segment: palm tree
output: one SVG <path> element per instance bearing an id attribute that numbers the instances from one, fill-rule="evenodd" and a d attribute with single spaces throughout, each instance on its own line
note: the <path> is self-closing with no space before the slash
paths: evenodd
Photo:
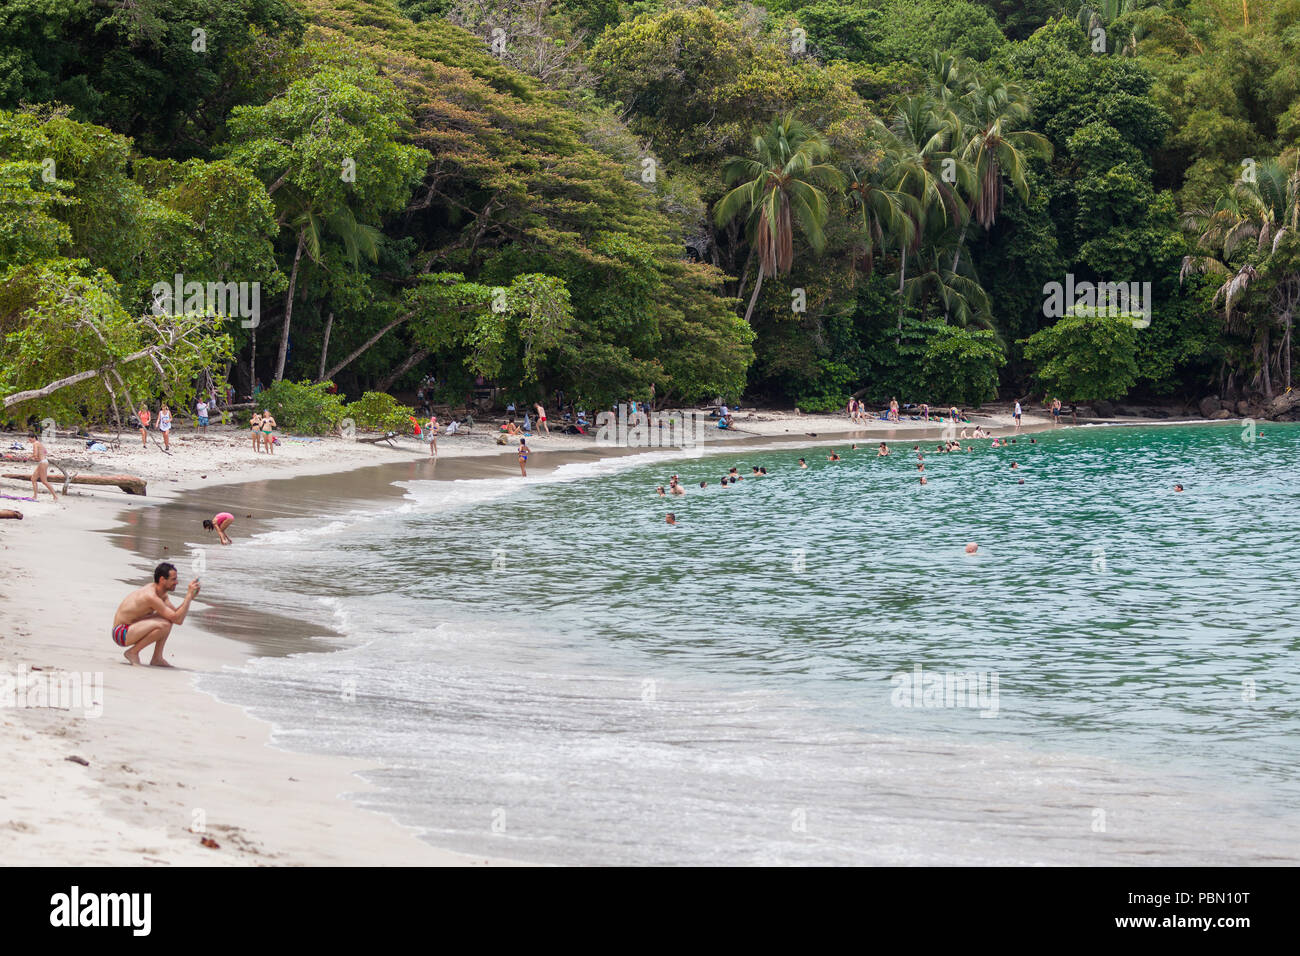
<path id="1" fill-rule="evenodd" d="M 304 251 L 309 259 L 319 265 L 323 262 L 323 239 L 330 234 L 342 243 L 345 262 L 354 269 L 363 253 L 371 262 L 377 261 L 380 232 L 376 227 L 359 222 L 348 206 L 340 204 L 325 215 L 316 209 L 308 197 L 287 184 L 277 197 L 281 206 L 280 224 L 286 223 L 296 231 L 296 248 L 286 295 L 285 314 L 273 382 L 283 380 L 298 277 Z"/>
<path id="2" fill-rule="evenodd" d="M 888 187 L 886 183 L 892 164 L 892 157 L 884 156 L 870 173 L 860 166 L 847 169 L 847 191 L 851 208 L 855 211 L 855 217 L 860 214 L 865 247 L 860 263 L 868 276 L 873 273 L 876 252 L 896 242 L 907 246 L 915 240 L 915 223 L 919 217 L 916 200 L 908 194 Z"/>
<path id="3" fill-rule="evenodd" d="M 940 230 L 954 224 L 963 225 L 969 212 L 958 191 L 973 192 L 974 182 L 971 167 L 949 148 L 960 123 L 958 117 L 932 97 L 921 94 L 906 98 L 897 106 L 888 128 L 877 122 L 874 132 L 890 161 L 888 182 L 891 188 L 912 197 L 909 214 L 913 221 L 911 235 L 899 234 L 900 264 L 898 334 L 901 339 L 908 254 L 919 252 L 922 235 L 937 225 Z"/>
<path id="4" fill-rule="evenodd" d="M 1284 266 L 1290 259 L 1287 249 L 1278 254 L 1285 240 L 1294 240 L 1300 227 L 1300 154 L 1291 168 L 1276 160 L 1267 160 L 1256 165 L 1252 179 L 1235 182 L 1212 210 L 1194 209 L 1184 218 L 1184 226 L 1195 231 L 1200 254 L 1184 256 L 1179 281 L 1194 272 L 1221 277 L 1212 302 L 1222 306 L 1228 331 L 1253 335 L 1253 359 L 1257 370 L 1250 384 L 1271 398 L 1273 391 L 1271 370 L 1276 367 L 1287 389 L 1291 388 L 1290 356 L 1297 276 Z M 1238 309 L 1234 322 L 1234 309 L 1252 288 L 1262 283 L 1270 284 L 1273 314 L 1260 321 Z M 1276 323 L 1284 329 L 1275 353 L 1270 345 L 1270 329 Z"/>
<path id="5" fill-rule="evenodd" d="M 774 120 L 766 130 L 755 134 L 753 142 L 754 158 L 731 157 L 724 168 L 724 180 L 731 188 L 715 206 L 715 223 L 723 227 L 748 209 L 747 230 L 759 260 L 757 279 L 744 319 L 749 322 L 765 275 L 775 276 L 788 273 L 793 264 L 793 241 L 796 223 L 813 251 L 820 253 L 825 244 L 824 227 L 829 212 L 825 190 L 842 187 L 844 176 L 833 166 L 824 162 L 831 149 L 820 133 L 788 115 Z"/>
<path id="6" fill-rule="evenodd" d="M 1027 159 L 1031 157 L 1050 159 L 1053 151 L 1050 141 L 1045 136 L 1020 127 L 1029 122 L 1031 112 L 1028 97 L 1018 86 L 1000 81 L 977 77 L 971 81 L 967 92 L 958 102 L 956 110 L 961 121 L 960 132 L 962 139 L 959 155 L 973 167 L 976 188 L 973 212 L 975 219 L 987 232 L 994 223 L 1003 198 L 1002 180 L 1007 179 L 1023 200 L 1027 200 L 1029 191 L 1026 176 Z"/>

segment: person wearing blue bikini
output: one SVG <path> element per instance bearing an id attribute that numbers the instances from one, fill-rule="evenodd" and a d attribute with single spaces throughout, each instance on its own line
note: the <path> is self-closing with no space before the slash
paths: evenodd
<path id="1" fill-rule="evenodd" d="M 518 459 L 521 472 L 521 476 L 526 478 L 526 463 L 530 452 L 525 439 L 521 438 L 519 442 Z"/>

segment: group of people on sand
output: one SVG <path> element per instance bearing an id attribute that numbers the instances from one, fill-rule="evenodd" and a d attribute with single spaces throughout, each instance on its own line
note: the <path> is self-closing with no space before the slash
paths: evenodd
<path id="1" fill-rule="evenodd" d="M 195 401 L 195 427 L 202 434 L 206 435 L 210 420 L 210 412 L 216 405 L 216 394 L 214 389 L 209 395 L 200 395 Z M 163 401 L 160 405 L 157 416 L 156 427 L 162 437 L 164 451 L 170 451 L 170 437 L 173 427 L 173 414 L 167 402 Z M 154 415 L 146 403 L 141 403 L 135 415 L 136 422 L 142 441 L 142 446 L 147 448 L 149 427 L 154 423 Z"/>
<path id="2" fill-rule="evenodd" d="M 886 411 L 878 417 L 869 409 L 867 404 L 854 397 L 849 400 L 847 414 L 854 423 L 864 423 L 877 421 L 898 422 L 902 420 L 902 407 L 896 398 L 891 398 Z M 966 412 L 951 405 L 945 418 L 942 412 L 933 413 L 929 405 L 923 402 L 918 406 L 907 406 L 917 410 L 917 414 L 911 417 L 924 422 L 937 421 L 948 421 L 954 423 L 969 422 Z"/>

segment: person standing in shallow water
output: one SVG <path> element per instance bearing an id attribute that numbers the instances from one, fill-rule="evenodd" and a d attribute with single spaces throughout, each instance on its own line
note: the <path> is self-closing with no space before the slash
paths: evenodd
<path id="1" fill-rule="evenodd" d="M 526 478 L 526 464 L 529 454 L 529 449 L 526 443 L 526 439 L 521 438 L 519 442 L 518 455 L 518 460 L 521 473 L 521 476 Z"/>

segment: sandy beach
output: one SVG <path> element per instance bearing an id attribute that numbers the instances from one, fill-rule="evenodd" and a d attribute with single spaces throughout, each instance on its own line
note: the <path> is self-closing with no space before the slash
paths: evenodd
<path id="1" fill-rule="evenodd" d="M 506 861 L 472 858 L 434 848 L 384 815 L 360 809 L 341 795 L 367 790 L 353 761 L 289 753 L 269 745 L 271 726 L 196 689 L 196 675 L 241 663 L 254 654 L 275 653 L 278 631 L 293 631 L 293 623 L 269 616 L 245 619 L 247 641 L 218 636 L 202 624 L 215 611 L 198 598 L 193 616 L 173 632 L 166 651 L 176 670 L 126 666 L 108 634 L 114 609 L 130 588 L 149 582 L 152 564 L 173 555 L 182 571 L 181 596 L 189 567 L 177 553 L 185 542 L 157 529 L 158 504 L 172 500 L 206 508 L 213 496 L 237 513 L 236 542 L 260 517 L 308 513 L 321 504 L 302 481 L 291 495 L 277 479 L 336 474 L 377 465 L 391 466 L 349 482 L 356 497 L 385 493 L 397 465 L 419 478 L 518 476 L 513 449 L 496 446 L 489 426 L 472 435 L 440 438 L 437 464 L 411 439 L 394 448 L 335 438 L 301 440 L 287 435 L 275 455 L 254 454 L 243 432 L 174 435 L 170 456 L 125 434 L 121 449 L 88 454 L 82 440 L 49 441 L 52 460 L 73 462 L 73 470 L 135 475 L 148 481 L 148 496 L 129 496 L 116 489 L 73 484 L 67 499 L 5 500 L 25 518 L 0 522 L 0 562 L 6 583 L 0 598 L 0 681 L 7 672 L 11 701 L 0 697 L 0 760 L 10 767 L 12 784 L 0 793 L 0 854 L 9 864 L 54 865 L 471 865 Z M 886 440 L 938 435 L 941 425 L 907 421 L 860 428 L 844 417 L 740 412 L 734 432 L 710 434 L 709 440 L 822 444 L 833 438 Z M 570 460 L 645 450 L 597 447 L 591 438 L 542 435 L 529 440 L 536 453 L 529 467 L 543 470 Z M 58 699 L 53 675 L 81 674 L 80 695 Z M 997 430 L 1009 429 L 1009 414 L 996 410 L 975 420 Z M 22 498 L 31 490 L 20 481 L 3 481 L 7 498 Z M 1044 418 L 1026 416 L 1026 428 L 1046 425 Z M 12 462 L 6 470 L 22 473 L 28 466 Z M 106 532 L 122 535 L 117 547 Z"/>

